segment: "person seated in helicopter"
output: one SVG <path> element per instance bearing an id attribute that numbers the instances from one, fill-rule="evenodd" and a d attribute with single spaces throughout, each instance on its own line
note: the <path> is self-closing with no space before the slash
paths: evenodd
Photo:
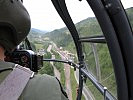
<path id="1" fill-rule="evenodd" d="M 22 2 L 20 1 L 22 0 L 1 0 L 0 3 L 0 10 L 1 8 L 0 15 L 0 100 L 8 100 L 6 99 L 4 99 L 6 95 L 8 99 L 9 100 L 13 100 L 11 98 L 11 95 L 6 94 L 6 92 L 1 90 L 3 89 L 1 88 L 6 88 L 1 86 L 1 85 L 4 81 L 12 72 L 13 71 L 16 64 L 4 61 L 5 56 L 5 52 L 10 52 L 14 50 L 14 48 L 24 40 L 28 34 L 30 29 L 31 25 L 30 17 Z M 15 100 L 19 99 L 17 100 L 68 100 L 68 99 L 59 82 L 56 78 L 48 75 L 34 75 L 34 77 L 30 79 L 29 80 L 23 90 L 21 94 L 18 94 L 18 98 Z M 2 94 L 5 94 L 5 96 L 3 97 L 2 98 Z M 9 82 L 10 84 L 10 81 L 7 81 L 4 83 Z M 11 88 L 7 86 L 8 87 L 7 89 Z M 12 92 L 15 91 L 14 89 Z M 12 86 L 16 87 L 13 85 L 12 85 Z M 17 82 L 17 79 L 16 80 Z"/>

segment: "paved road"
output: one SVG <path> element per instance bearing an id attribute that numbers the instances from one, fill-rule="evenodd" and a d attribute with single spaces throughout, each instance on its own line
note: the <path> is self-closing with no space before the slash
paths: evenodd
<path id="1" fill-rule="evenodd" d="M 53 64 L 53 62 L 50 62 L 54 69 L 54 74 L 60 81 L 60 73 Z M 55 59 L 55 55 L 52 55 L 52 59 Z"/>
<path id="2" fill-rule="evenodd" d="M 60 73 L 56 68 L 53 63 L 54 62 L 50 62 L 54 69 L 54 74 L 60 81 Z M 50 52 L 52 56 L 52 59 L 55 59 L 55 55 L 52 55 L 51 51 L 52 47 L 52 45 L 49 45 L 47 49 L 47 52 Z"/>
<path id="3" fill-rule="evenodd" d="M 72 100 L 72 92 L 71 88 L 70 75 L 70 66 L 68 64 L 64 64 L 64 70 L 65 76 L 65 80 L 66 92 L 68 96 L 69 100 Z M 55 48 L 55 52 L 56 52 L 60 55 L 62 60 L 66 60 L 68 58 L 66 56 L 68 55 L 65 55 L 62 51 L 61 53 L 58 47 L 57 47 L 55 43 L 53 43 L 53 47 Z"/>
<path id="4" fill-rule="evenodd" d="M 64 64 L 65 73 L 66 81 L 66 91 L 68 95 L 69 99 L 70 100 L 72 100 L 71 86 L 70 77 L 70 66 L 68 64 Z M 83 95 L 84 95 L 86 100 L 95 100 L 94 96 L 93 95 L 90 90 L 89 90 L 85 84 L 84 83 L 83 91 Z M 62 60 L 66 60 L 67 59 L 68 61 L 68 58 L 66 54 L 62 52 L 60 52 L 56 45 L 57 44 L 53 44 L 53 46 L 56 50 L 57 53 L 60 54 L 60 55 L 62 59 Z M 75 77 L 77 81 L 78 84 L 79 80 L 78 82 L 79 77 L 79 73 L 77 72 L 79 72 L 77 68 L 77 71 L 75 73 Z"/>
<path id="5" fill-rule="evenodd" d="M 49 45 L 47 49 L 47 52 L 51 52 L 52 46 L 53 45 Z"/>

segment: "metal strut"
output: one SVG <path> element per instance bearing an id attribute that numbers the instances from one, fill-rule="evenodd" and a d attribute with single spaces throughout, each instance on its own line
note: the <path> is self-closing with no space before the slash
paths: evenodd
<path id="1" fill-rule="evenodd" d="M 81 63 L 79 67 L 79 82 L 78 93 L 77 100 L 81 100 L 83 87 L 83 72 L 82 74 L 81 68 L 83 68 L 85 66 Z"/>
<path id="2" fill-rule="evenodd" d="M 76 48 L 79 62 L 82 64 L 81 62 L 83 62 L 83 55 L 81 42 L 79 40 L 79 36 L 75 26 L 70 16 L 66 6 L 65 0 L 51 0 L 55 8 L 62 19 L 66 25 L 70 32 L 73 38 Z M 77 99 L 77 100 L 81 100 L 83 85 L 83 80 L 81 74 L 82 76 L 81 69 L 81 65 L 79 68 L 79 93 Z"/>

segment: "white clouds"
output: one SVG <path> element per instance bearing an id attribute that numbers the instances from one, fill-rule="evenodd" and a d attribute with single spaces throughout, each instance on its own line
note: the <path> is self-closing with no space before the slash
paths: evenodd
<path id="1" fill-rule="evenodd" d="M 52 30 L 58 28 L 64 27 L 65 25 L 59 16 L 54 7 L 51 1 L 52 0 L 24 0 L 24 4 L 30 14 L 32 22 L 32 27 L 41 29 L 46 30 Z M 88 17 L 89 15 L 92 16 L 93 14 L 92 12 L 90 13 L 88 4 L 84 1 L 80 2 L 77 0 L 66 0 L 67 5 L 73 20 L 74 20 L 75 23 L 79 22 L 79 21 L 84 19 Z"/>
<path id="2" fill-rule="evenodd" d="M 121 1 L 125 8 L 133 7 L 133 0 L 121 0 Z"/>
<path id="3" fill-rule="evenodd" d="M 24 0 L 24 4 L 30 14 L 32 22 L 32 27 L 37 28 L 44 30 L 51 30 L 63 27 L 65 26 L 63 22 L 56 11 L 51 1 L 52 0 Z M 65 0 L 69 11 L 71 16 L 72 16 L 73 21 L 76 23 L 80 21 L 81 20 L 85 19 L 85 18 L 94 16 L 93 12 L 91 11 L 87 2 L 85 1 L 87 0 L 82 0 L 82 2 L 80 2 L 77 0 Z M 126 8 L 130 6 L 133 6 L 133 0 L 122 0 L 122 2 Z"/>
<path id="4" fill-rule="evenodd" d="M 76 23 L 88 17 L 90 17 L 94 16 L 94 15 L 87 2 L 85 1 L 87 0 L 82 0 L 82 2 L 81 2 L 78 0 L 66 0 L 66 4 L 72 18 L 75 23 Z"/>
<path id="5" fill-rule="evenodd" d="M 24 4 L 28 11 L 31 17 L 32 25 L 32 27 L 37 28 L 44 30 L 52 30 L 56 28 L 59 28 L 65 26 L 61 19 L 54 8 L 54 6 L 53 6 L 51 1 L 49 0 L 25 0 L 24 3 Z"/>

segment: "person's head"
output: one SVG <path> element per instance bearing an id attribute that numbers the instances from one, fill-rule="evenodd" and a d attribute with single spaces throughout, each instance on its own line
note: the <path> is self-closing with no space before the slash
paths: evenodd
<path id="1" fill-rule="evenodd" d="M 27 11 L 23 5 L 21 1 L 22 0 L 0 0 L 0 45 L 7 51 L 11 51 L 19 44 L 25 39 L 29 32 L 31 25 L 30 17 Z"/>

